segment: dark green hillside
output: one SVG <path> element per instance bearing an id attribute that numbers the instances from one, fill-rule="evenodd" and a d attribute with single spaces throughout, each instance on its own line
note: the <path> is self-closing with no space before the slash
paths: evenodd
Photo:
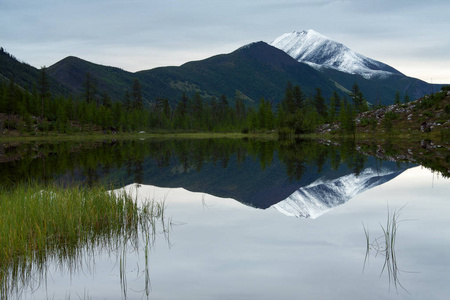
<path id="1" fill-rule="evenodd" d="M 51 77 L 71 87 L 79 97 L 84 92 L 87 73 L 89 73 L 94 83 L 96 89 L 97 95 L 101 95 L 107 93 L 112 99 L 120 101 L 124 100 L 124 95 L 126 91 L 131 91 L 132 86 L 134 79 L 138 79 L 141 85 L 143 98 L 145 102 L 152 102 L 157 98 L 167 98 L 175 101 L 181 97 L 182 92 L 172 87 L 162 78 L 150 74 L 144 78 L 138 73 L 131 73 L 115 67 L 105 66 L 89 62 L 76 57 L 70 56 L 49 67 L 48 72 Z"/>
<path id="2" fill-rule="evenodd" d="M 106 92 L 115 99 L 122 99 L 125 91 L 131 87 L 133 79 L 133 74 L 129 72 L 113 67 L 104 66 L 92 63 L 73 56 L 69 56 L 53 65 L 48 68 L 48 74 L 56 80 L 72 88 L 76 95 L 82 94 L 84 91 L 84 86 L 86 79 L 86 74 L 89 73 L 96 86 L 97 92 L 101 94 Z"/>
<path id="3" fill-rule="evenodd" d="M 14 83 L 31 92 L 33 90 L 33 86 L 37 88 L 40 81 L 41 74 L 39 70 L 25 63 L 18 61 L 15 57 L 8 53 L 2 48 L 0 48 L 0 82 L 11 79 L 15 82 Z M 53 94 L 57 94 L 68 95 L 71 91 L 70 86 L 65 86 L 56 80 L 50 79 L 50 89 Z"/>
<path id="4" fill-rule="evenodd" d="M 224 93 L 229 99 L 234 99 L 237 92 L 241 93 L 248 102 L 258 103 L 259 99 L 263 97 L 276 103 L 283 100 L 286 84 L 289 80 L 295 85 L 301 86 L 306 95 L 312 95 L 317 87 L 321 88 L 326 97 L 330 96 L 336 88 L 333 83 L 317 71 L 305 64 L 298 62 L 282 51 L 262 42 L 258 42 L 240 48 L 229 54 L 218 55 L 204 60 L 187 63 L 179 67 L 168 67 L 149 70 L 136 73 L 143 82 L 153 78 L 158 78 L 176 88 L 188 94 L 198 92 L 204 96 L 219 96 Z"/>
<path id="5" fill-rule="evenodd" d="M 263 42 L 256 42 L 240 48 L 231 53 L 214 56 L 203 60 L 190 62 L 178 67 L 162 67 L 133 73 L 114 67 L 100 65 L 70 56 L 47 68 L 47 73 L 51 79 L 50 84 L 52 95 L 71 95 L 78 99 L 83 96 L 88 73 L 95 86 L 95 93 L 98 99 L 107 94 L 112 100 L 123 101 L 125 92 L 131 91 L 134 79 L 139 79 L 144 103 L 155 103 L 158 98 L 168 99 L 173 108 L 178 103 L 184 92 L 190 99 L 197 93 L 206 101 L 214 96 L 218 99 L 225 94 L 232 105 L 237 95 L 249 106 L 256 106 L 263 97 L 275 105 L 284 99 L 287 82 L 291 82 L 293 86 L 299 85 L 307 98 L 316 94 L 316 89 L 320 87 L 323 97 L 328 100 L 335 90 L 342 96 L 348 96 L 355 82 L 358 84 L 366 100 L 373 104 L 393 104 L 398 92 L 402 102 L 406 94 L 411 101 L 438 90 L 441 85 L 432 85 L 417 79 L 405 76 L 400 73 L 383 79 L 379 78 L 367 79 L 360 76 L 329 69 L 318 71 L 308 65 L 297 61 L 284 52 Z M 0 54 L 0 81 L 12 78 L 16 84 L 29 91 L 39 84 L 40 70 L 19 61 L 1 49 Z"/>
<path id="6" fill-rule="evenodd" d="M 399 74 L 393 75 L 386 78 L 376 78 L 366 79 L 359 75 L 354 75 L 331 69 L 324 69 L 323 74 L 332 80 L 348 89 L 356 82 L 360 88 L 366 99 L 366 100 L 375 105 L 378 104 L 389 105 L 394 104 L 396 92 L 400 93 L 401 101 L 403 101 L 406 94 L 412 101 L 434 92 L 439 91 L 442 85 L 435 84 L 433 85 L 418 79 Z"/>

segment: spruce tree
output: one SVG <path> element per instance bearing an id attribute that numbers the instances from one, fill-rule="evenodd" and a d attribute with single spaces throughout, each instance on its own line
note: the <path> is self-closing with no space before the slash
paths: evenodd
<path id="1" fill-rule="evenodd" d="M 96 84 L 94 79 L 90 73 L 91 72 L 87 72 L 85 75 L 84 89 L 84 93 L 83 96 L 86 103 L 93 103 L 95 99 L 96 89 Z"/>
<path id="2" fill-rule="evenodd" d="M 398 90 L 395 95 L 395 104 L 400 104 L 400 93 Z"/>
<path id="3" fill-rule="evenodd" d="M 338 111 L 340 110 L 341 102 L 339 94 L 335 91 L 334 91 L 332 96 L 330 99 L 329 112 L 328 114 L 330 122 L 334 122 L 336 118 Z"/>
<path id="4" fill-rule="evenodd" d="M 44 105 L 47 101 L 50 96 L 50 87 L 49 80 L 47 74 L 47 70 L 45 66 L 41 68 L 40 84 L 40 88 L 41 108 L 41 118 L 44 118 Z"/>
<path id="5" fill-rule="evenodd" d="M 410 98 L 407 92 L 407 90 L 405 93 L 403 102 L 406 103 L 410 102 Z"/>
<path id="6" fill-rule="evenodd" d="M 142 110 L 143 108 L 143 101 L 141 85 L 138 79 L 134 79 L 132 87 L 132 107 L 133 109 Z"/>
<path id="7" fill-rule="evenodd" d="M 295 104 L 296 110 L 301 110 L 303 107 L 305 98 L 301 89 L 297 84 L 295 87 L 294 85 L 293 96 Z"/>
<path id="8" fill-rule="evenodd" d="M 324 97 L 323 98 L 321 90 L 320 88 L 316 88 L 316 95 L 315 95 L 313 100 L 314 106 L 316 110 L 319 115 L 325 118 L 327 117 L 327 110 Z"/>
<path id="9" fill-rule="evenodd" d="M 294 93 L 292 83 L 289 81 L 287 84 L 285 91 L 285 96 L 282 102 L 282 107 L 285 112 L 289 114 L 293 114 L 295 112 L 296 104 L 294 98 Z"/>
<path id="10" fill-rule="evenodd" d="M 357 83 L 355 82 L 353 86 L 351 91 L 350 96 L 352 98 L 354 106 L 358 113 L 365 111 L 368 109 L 366 101 L 364 98 L 363 94 L 360 89 Z"/>

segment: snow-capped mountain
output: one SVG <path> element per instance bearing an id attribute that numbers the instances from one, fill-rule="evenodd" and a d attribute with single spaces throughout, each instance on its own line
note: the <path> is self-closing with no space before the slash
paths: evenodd
<path id="1" fill-rule="evenodd" d="M 357 195 L 365 191 L 388 181 L 399 175 L 403 170 L 399 171 L 383 170 L 379 171 L 368 168 L 358 175 L 352 174 L 343 176 L 334 180 L 326 181 L 319 179 L 307 186 L 300 188 L 286 199 L 272 206 L 285 215 L 299 217 L 315 219 L 335 207 L 343 204 Z"/>
<path id="2" fill-rule="evenodd" d="M 298 61 L 306 63 L 319 70 L 323 68 L 332 68 L 347 73 L 361 75 L 367 79 L 375 77 L 386 77 L 393 74 L 404 75 L 388 65 L 364 56 L 353 51 L 344 45 L 334 41 L 313 30 L 306 30 L 299 32 L 295 31 L 291 33 L 284 34 L 274 40 L 271 45 L 282 50 Z"/>

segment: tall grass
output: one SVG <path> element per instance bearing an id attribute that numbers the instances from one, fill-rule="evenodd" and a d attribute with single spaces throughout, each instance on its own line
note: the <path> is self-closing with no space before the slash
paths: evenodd
<path id="1" fill-rule="evenodd" d="M 55 186 L 45 187 L 34 184 L 20 186 L 11 190 L 0 190 L 0 299 L 6 299 L 13 293 L 20 293 L 20 290 L 46 273 L 47 261 L 55 261 L 61 265 L 68 266 L 71 271 L 82 261 L 81 257 L 87 253 L 92 253 L 93 249 L 119 249 L 124 245 L 128 243 L 137 247 L 140 236 L 145 236 L 145 240 L 154 239 L 155 223 L 163 218 L 164 204 L 153 201 L 148 201 L 138 207 L 137 203 L 125 192 L 107 192 L 104 187 L 88 188 L 77 186 L 65 188 Z"/>

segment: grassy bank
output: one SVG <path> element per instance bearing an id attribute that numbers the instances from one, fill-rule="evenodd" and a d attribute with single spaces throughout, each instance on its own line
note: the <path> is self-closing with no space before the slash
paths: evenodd
<path id="1" fill-rule="evenodd" d="M 131 197 L 124 193 L 119 194 L 107 192 L 104 188 L 93 188 L 89 189 L 78 186 L 66 188 L 52 186 L 46 187 L 31 184 L 27 186 L 23 185 L 11 190 L 0 190 L 0 266 L 0 295 L 2 299 L 7 299 L 12 292 L 20 292 L 20 288 L 26 287 L 32 281 L 44 276 L 47 261 L 53 261 L 64 266 L 76 266 L 86 252 L 90 253 L 97 247 L 104 249 L 117 249 L 126 242 L 137 243 L 140 235 L 148 236 L 154 234 L 154 227 L 158 220 L 162 220 L 164 205 L 150 200 L 139 207 Z"/>
<path id="2" fill-rule="evenodd" d="M 17 142 L 40 141 L 86 141 L 109 140 L 122 140 L 143 138 L 146 139 L 159 139 L 163 138 L 168 139 L 196 139 L 219 138 L 267 138 L 276 139 L 277 135 L 275 131 L 267 132 L 260 132 L 244 134 L 245 133 L 229 132 L 184 132 L 162 131 L 157 132 L 133 133 L 124 133 L 108 134 L 96 132 L 69 134 L 50 133 L 45 135 L 38 135 L 32 136 L 28 135 L 20 136 L 7 136 L 9 135 L 0 136 L 0 142 Z"/>

